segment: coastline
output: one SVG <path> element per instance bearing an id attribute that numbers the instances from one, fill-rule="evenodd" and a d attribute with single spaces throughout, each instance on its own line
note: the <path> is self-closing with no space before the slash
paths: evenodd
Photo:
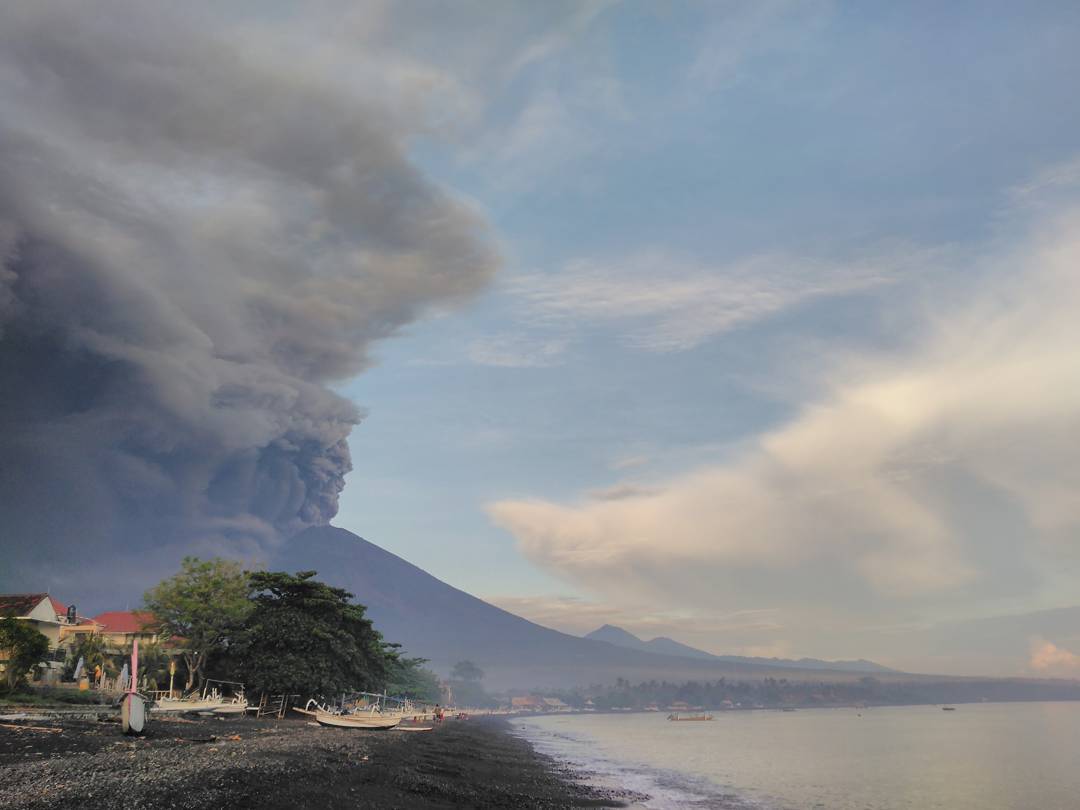
<path id="1" fill-rule="evenodd" d="M 428 733 L 368 732 L 317 727 L 302 719 L 155 718 L 142 738 L 123 737 L 117 724 L 86 721 L 26 721 L 25 726 L 63 729 L 58 732 L 0 727 L 0 808 L 46 810 L 84 806 L 99 808 L 281 808 L 539 808 L 626 807 L 643 797 L 629 791 L 586 784 L 575 771 L 559 765 L 512 732 L 504 719 L 488 718 L 452 720 Z"/>

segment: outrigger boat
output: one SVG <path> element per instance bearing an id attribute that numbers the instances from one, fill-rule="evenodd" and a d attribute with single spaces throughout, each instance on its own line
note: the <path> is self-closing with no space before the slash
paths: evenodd
<path id="1" fill-rule="evenodd" d="M 378 694 L 361 692 L 351 696 L 343 695 L 340 704 L 332 705 L 318 703 L 315 699 L 310 699 L 304 709 L 294 708 L 294 711 L 313 717 L 320 725 L 332 727 L 377 730 L 385 730 L 397 727 L 408 714 L 408 705 L 406 701 Z M 390 701 L 399 705 L 393 707 L 389 706 Z"/>
<path id="2" fill-rule="evenodd" d="M 152 711 L 164 713 L 191 713 L 221 715 L 229 715 L 244 714 L 248 708 L 248 703 L 244 694 L 244 687 L 242 683 L 217 680 L 207 680 L 201 691 L 195 690 L 180 698 L 158 697 Z M 227 688 L 231 688 L 231 694 L 226 694 Z"/>

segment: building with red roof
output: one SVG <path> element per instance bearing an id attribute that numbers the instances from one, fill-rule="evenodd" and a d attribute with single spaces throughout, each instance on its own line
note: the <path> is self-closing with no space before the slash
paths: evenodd
<path id="1" fill-rule="evenodd" d="M 49 654 L 39 665 L 42 669 L 42 676 L 50 680 L 58 679 L 65 653 L 60 649 L 62 640 L 61 629 L 67 621 L 67 608 L 47 593 L 28 593 L 24 594 L 0 594 L 0 618 L 13 618 L 27 623 L 47 638 L 49 645 Z M 0 649 L 0 672 L 5 671 L 8 651 Z"/>
<path id="2" fill-rule="evenodd" d="M 159 627 L 153 614 L 145 611 L 109 611 L 94 617 L 92 621 L 100 627 L 97 631 L 111 647 L 128 647 L 136 637 L 143 643 L 152 643 L 159 640 Z"/>

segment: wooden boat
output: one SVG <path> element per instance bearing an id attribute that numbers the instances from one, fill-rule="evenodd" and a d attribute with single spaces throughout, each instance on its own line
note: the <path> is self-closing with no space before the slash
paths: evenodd
<path id="1" fill-rule="evenodd" d="M 371 695 L 367 693 L 359 693 L 362 698 L 373 697 L 381 699 L 374 703 L 362 705 L 356 700 L 349 701 L 344 696 L 339 705 L 322 705 L 312 698 L 303 709 L 294 707 L 295 711 L 314 718 L 318 724 L 330 727 L 377 730 L 396 728 L 408 715 L 403 710 L 387 710 L 385 707 L 387 699 L 385 695 Z"/>
<path id="2" fill-rule="evenodd" d="M 157 713 L 192 713 L 211 712 L 223 703 L 219 700 L 213 699 L 204 699 L 198 696 L 178 698 L 157 698 L 151 710 Z"/>
<path id="3" fill-rule="evenodd" d="M 207 680 L 201 692 L 194 691 L 180 698 L 164 697 L 157 697 L 152 710 L 159 713 L 191 713 L 221 715 L 245 714 L 249 706 L 244 694 L 243 684 L 216 680 Z M 234 693 L 230 695 L 225 693 L 230 691 Z"/>
<path id="4" fill-rule="evenodd" d="M 669 714 L 667 719 L 670 721 L 711 721 L 715 719 L 712 714 L 703 714 L 699 713 L 693 714 L 684 714 L 677 712 L 675 713 Z"/>
<path id="5" fill-rule="evenodd" d="M 404 718 L 400 715 L 387 715 L 377 712 L 362 712 L 338 714 L 319 709 L 315 712 L 315 719 L 320 725 L 333 727 L 378 730 L 383 730 L 397 727 Z"/>
<path id="6" fill-rule="evenodd" d="M 247 701 L 242 696 L 231 701 L 215 704 L 210 710 L 213 715 L 230 715 L 245 714 L 248 709 L 248 705 Z"/>

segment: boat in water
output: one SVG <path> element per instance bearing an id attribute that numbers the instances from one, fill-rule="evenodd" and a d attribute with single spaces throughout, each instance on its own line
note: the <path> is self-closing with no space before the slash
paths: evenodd
<path id="1" fill-rule="evenodd" d="M 674 712 L 676 713 L 669 714 L 667 719 L 670 721 L 710 721 L 714 720 L 714 715 L 702 713 L 688 713 Z"/>

